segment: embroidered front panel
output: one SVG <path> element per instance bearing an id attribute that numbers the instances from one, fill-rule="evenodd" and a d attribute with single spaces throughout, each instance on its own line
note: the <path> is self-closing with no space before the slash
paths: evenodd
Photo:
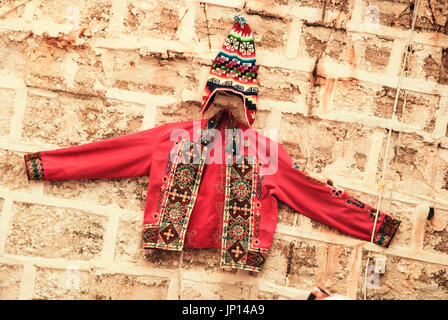
<path id="1" fill-rule="evenodd" d="M 245 156 L 238 156 L 227 162 L 226 169 L 226 187 L 221 254 L 221 266 L 225 268 L 236 268 L 254 271 L 260 271 L 263 263 L 264 263 L 267 250 L 254 247 L 254 227 L 259 214 L 256 210 L 256 194 L 258 171 L 258 164 L 249 157 Z"/>
<path id="2" fill-rule="evenodd" d="M 170 250 L 182 250 L 189 219 L 195 203 L 202 174 L 207 148 L 200 144 L 185 140 L 181 143 L 173 160 L 172 160 L 167 182 L 164 190 L 159 212 L 157 214 L 159 219 L 157 224 L 149 225 L 145 225 L 144 236 L 145 248 L 156 248 Z"/>
<path id="3" fill-rule="evenodd" d="M 31 153 L 27 154 L 24 156 L 26 171 L 28 179 L 29 180 L 45 180 L 43 164 L 42 163 L 40 151 L 35 153 Z"/>

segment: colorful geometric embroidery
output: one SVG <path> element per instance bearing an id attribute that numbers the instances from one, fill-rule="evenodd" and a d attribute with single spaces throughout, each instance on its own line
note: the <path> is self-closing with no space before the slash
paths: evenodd
<path id="1" fill-rule="evenodd" d="M 169 223 L 167 227 L 166 227 L 160 231 L 160 235 L 163 240 L 166 244 L 170 244 L 171 243 L 175 240 L 179 238 L 179 235 L 176 229 L 172 223 Z"/>
<path id="2" fill-rule="evenodd" d="M 227 162 L 226 173 L 226 187 L 223 228 L 221 255 L 221 266 L 225 268 L 237 268 L 245 270 L 260 271 L 263 263 L 264 263 L 267 250 L 258 248 L 253 248 L 252 241 L 254 236 L 255 214 L 255 203 L 258 172 L 258 164 L 249 157 L 239 157 L 231 156 Z"/>
<path id="3" fill-rule="evenodd" d="M 169 180 L 164 190 L 160 208 L 160 215 L 157 224 L 147 225 L 145 227 L 147 231 L 144 236 L 145 242 L 144 248 L 155 248 L 171 250 L 182 250 L 189 219 L 195 203 L 199 186 L 201 180 L 207 148 L 201 144 L 186 140 L 179 144 L 176 155 L 172 161 L 170 171 Z"/>
<path id="4" fill-rule="evenodd" d="M 143 237 L 146 243 L 147 242 L 157 242 L 157 240 L 159 233 L 159 228 L 157 227 L 146 227 L 144 228 Z"/>
<path id="5" fill-rule="evenodd" d="M 258 101 L 258 84 L 257 80 L 258 70 L 256 63 L 255 47 L 253 33 L 250 27 L 246 22 L 236 18 L 236 22 L 224 42 L 219 53 L 216 57 L 210 71 L 205 87 L 201 107 L 202 113 L 206 112 L 208 108 L 212 103 L 215 97 L 215 93 L 219 91 L 223 91 L 234 94 L 241 97 L 244 103 L 246 119 L 250 125 L 255 121 L 256 105 Z"/>
<path id="6" fill-rule="evenodd" d="M 260 199 L 261 195 L 262 182 L 264 178 L 264 176 L 260 175 L 259 174 L 257 181 L 257 187 L 256 196 L 258 200 Z"/>
<path id="7" fill-rule="evenodd" d="M 43 164 L 42 163 L 40 151 L 36 153 L 31 153 L 27 154 L 24 156 L 26 171 L 28 179 L 29 180 L 45 180 Z"/>
<path id="8" fill-rule="evenodd" d="M 158 207 L 154 217 L 158 219 L 157 223 L 145 225 L 143 234 L 144 248 L 155 248 L 171 250 L 182 250 L 185 242 L 190 241 L 186 232 L 189 220 L 196 198 L 207 153 L 207 148 L 213 140 L 206 130 L 214 128 L 224 121 L 231 120 L 226 127 L 234 129 L 238 125 L 225 109 L 219 112 L 207 122 L 201 132 L 201 143 L 195 143 L 191 141 L 181 141 L 174 150 L 174 157 L 170 157 L 167 164 L 166 171 L 167 175 L 163 177 Z M 259 164 L 254 162 L 252 157 L 240 155 L 236 152 L 237 148 L 232 148 L 230 160 L 226 162 L 225 176 L 226 180 L 225 189 L 225 202 L 223 207 L 224 215 L 222 223 L 223 227 L 215 236 L 222 240 L 221 261 L 221 266 L 225 268 L 237 268 L 259 272 L 269 249 L 258 248 L 259 242 L 260 210 L 261 184 L 262 176 L 260 176 Z M 237 134 L 231 145 L 240 141 Z"/>
<path id="9" fill-rule="evenodd" d="M 386 215 L 385 215 L 383 220 L 374 238 L 374 243 L 386 247 L 388 247 L 392 238 L 393 238 L 401 222 L 399 220 L 391 218 L 390 216 Z"/>
<path id="10" fill-rule="evenodd" d="M 245 238 L 248 234 L 248 230 L 250 230 L 249 224 L 249 220 L 245 219 L 240 216 L 238 216 L 238 217 L 234 219 L 230 219 L 229 224 L 229 232 L 232 237 L 232 238 L 240 240 Z"/>
<path id="11" fill-rule="evenodd" d="M 254 267 L 259 268 L 264 264 L 267 250 L 261 250 L 259 251 L 249 251 L 247 255 L 247 265 L 250 266 Z"/>
<path id="12" fill-rule="evenodd" d="M 236 198 L 240 201 L 244 201 L 248 196 L 251 191 L 251 186 L 249 182 L 243 179 L 236 179 L 232 185 L 232 191 Z"/>

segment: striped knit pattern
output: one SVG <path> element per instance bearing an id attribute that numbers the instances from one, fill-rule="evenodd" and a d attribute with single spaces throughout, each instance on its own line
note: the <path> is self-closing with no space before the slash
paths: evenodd
<path id="1" fill-rule="evenodd" d="M 242 98 L 245 108 L 246 118 L 250 126 L 255 121 L 256 105 L 258 101 L 258 81 L 257 83 L 258 67 L 256 64 L 254 39 L 253 38 L 253 33 L 249 25 L 243 21 L 239 20 L 235 17 L 237 21 L 227 37 L 211 68 L 206 84 L 202 105 L 202 113 L 205 113 L 214 100 L 216 92 L 220 90 L 240 96 Z"/>

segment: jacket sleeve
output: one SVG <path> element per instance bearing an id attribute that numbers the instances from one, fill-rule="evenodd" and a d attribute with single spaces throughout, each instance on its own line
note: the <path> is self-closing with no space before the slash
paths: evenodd
<path id="1" fill-rule="evenodd" d="M 81 145 L 59 149 L 26 154 L 24 157 L 27 174 L 29 180 L 47 180 L 80 179 L 120 178 L 129 177 L 148 176 L 153 152 L 157 144 L 160 134 L 164 131 L 165 125 L 153 128 L 135 133 Z"/>
<path id="2" fill-rule="evenodd" d="M 344 192 L 311 177 L 305 174 L 293 160 L 283 147 L 279 143 L 278 152 L 278 158 L 277 183 L 273 193 L 279 200 L 283 202 L 298 212 L 347 234 L 363 240 L 370 241 L 376 213 L 376 208 L 364 203 Z M 383 212 L 379 211 L 373 242 L 377 244 L 386 247 L 388 247 L 400 224 L 400 221 L 391 217 Z"/>

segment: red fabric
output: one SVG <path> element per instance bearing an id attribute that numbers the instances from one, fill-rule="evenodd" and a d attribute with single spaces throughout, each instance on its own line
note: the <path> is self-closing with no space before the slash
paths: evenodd
<path id="1" fill-rule="evenodd" d="M 157 206 L 162 180 L 168 178 L 165 171 L 170 151 L 176 140 L 175 129 L 182 129 L 191 136 L 208 121 L 202 120 L 199 126 L 191 121 L 172 123 L 147 130 L 115 138 L 62 149 L 40 152 L 46 180 L 102 178 L 116 178 L 146 176 L 150 177 L 144 217 L 144 224 L 154 223 L 158 220 L 154 216 Z M 264 148 L 273 155 L 278 154 L 278 170 L 272 174 L 264 174 L 262 182 L 259 203 L 261 210 L 258 239 L 260 248 L 270 248 L 277 223 L 277 200 L 282 201 L 298 212 L 354 237 L 365 240 L 370 240 L 373 223 L 370 205 L 362 204 L 363 208 L 352 204 L 357 201 L 344 192 L 339 192 L 330 186 L 311 179 L 299 169 L 294 167 L 294 162 L 283 147 L 258 133 L 248 134 L 249 146 L 244 148 L 250 153 Z M 189 248 L 221 248 L 222 216 L 225 181 L 224 165 L 216 164 L 205 164 L 202 180 L 188 226 L 184 247 Z M 377 224 L 377 231 L 386 215 L 381 211 Z M 247 134 L 251 129 L 239 123 L 240 128 Z M 261 168 L 269 167 L 266 162 Z M 226 145 L 223 138 L 220 145 Z M 260 162 L 269 159 L 261 157 Z"/>
<path id="2" fill-rule="evenodd" d="M 344 191 L 337 195 L 336 194 L 337 190 L 326 184 L 320 184 L 313 180 L 308 178 L 302 171 L 298 170 L 293 167 L 293 161 L 289 155 L 281 145 L 279 145 L 279 169 L 277 177 L 277 182 L 274 194 L 278 199 L 297 211 L 313 219 L 323 223 L 340 231 L 353 236 L 357 238 L 370 241 L 374 222 L 371 215 L 367 214 L 372 207 L 367 204 L 363 203 L 364 208 L 351 204 L 347 204 L 347 200 L 355 202 L 357 201 Z M 376 227 L 376 232 L 384 218 L 384 213 L 380 213 Z"/>

